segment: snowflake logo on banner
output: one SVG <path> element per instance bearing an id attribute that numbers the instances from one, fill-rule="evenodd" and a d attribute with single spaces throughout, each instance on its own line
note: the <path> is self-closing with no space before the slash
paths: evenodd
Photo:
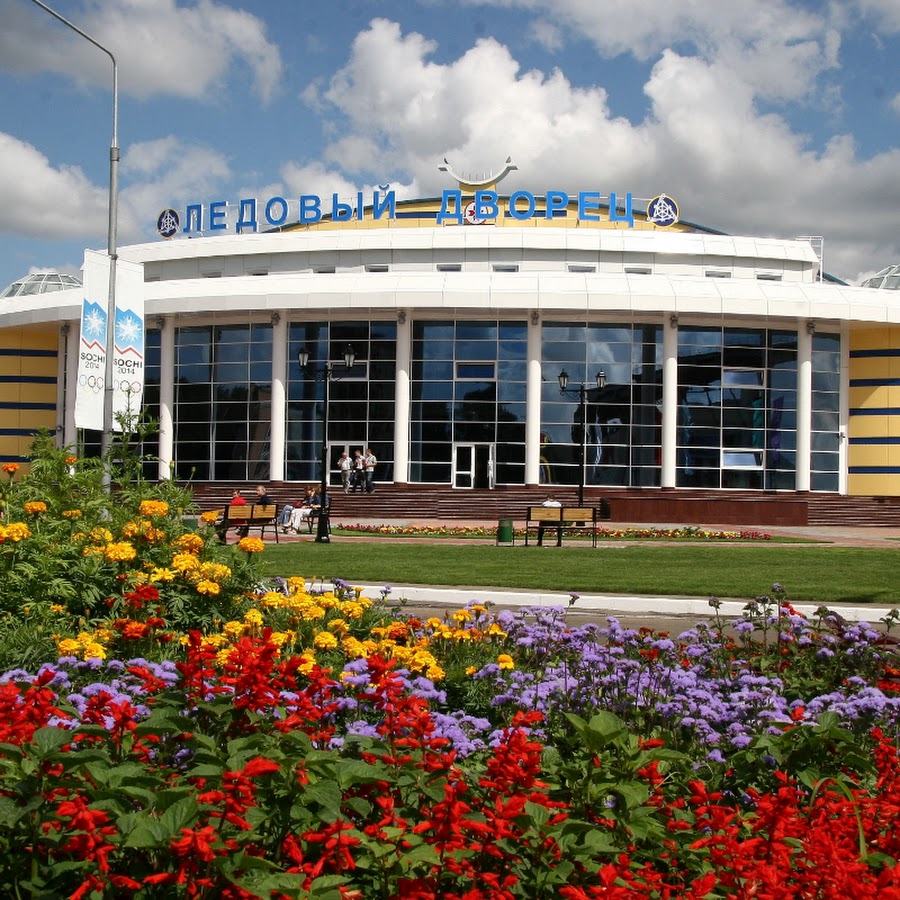
<path id="1" fill-rule="evenodd" d="M 668 227 L 679 221 L 679 209 L 676 201 L 664 194 L 660 194 L 649 202 L 647 208 L 647 216 L 648 220 L 661 227 Z"/>

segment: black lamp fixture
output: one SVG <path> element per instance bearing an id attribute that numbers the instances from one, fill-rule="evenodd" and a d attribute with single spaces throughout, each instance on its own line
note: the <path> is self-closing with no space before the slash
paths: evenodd
<path id="1" fill-rule="evenodd" d="M 328 359 L 320 369 L 309 368 L 310 353 L 306 346 L 301 346 L 297 353 L 297 359 L 301 373 L 306 377 L 323 381 L 324 391 L 322 434 L 320 500 L 320 509 L 317 523 L 316 542 L 330 542 L 330 531 L 328 489 L 328 443 L 329 421 L 330 385 L 333 380 L 339 380 L 340 376 L 334 374 L 334 364 Z M 355 364 L 355 350 L 348 342 L 343 351 L 343 360 L 346 371 L 352 370 Z"/>
<path id="2" fill-rule="evenodd" d="M 569 395 L 578 396 L 582 415 L 582 429 L 580 453 L 580 465 L 578 502 L 581 508 L 584 504 L 584 497 L 586 458 L 586 448 L 588 421 L 588 392 L 591 386 L 587 383 L 583 383 L 577 387 L 568 388 L 570 376 L 563 368 L 558 375 L 559 388 L 562 395 Z M 599 391 L 606 386 L 606 372 L 601 368 L 596 375 L 596 387 Z"/>

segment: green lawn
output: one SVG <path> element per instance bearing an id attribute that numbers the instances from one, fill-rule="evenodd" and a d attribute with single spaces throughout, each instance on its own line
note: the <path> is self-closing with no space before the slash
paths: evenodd
<path id="1" fill-rule="evenodd" d="M 614 546 L 504 547 L 483 544 L 411 543 L 401 540 L 363 542 L 336 538 L 329 544 L 307 542 L 267 546 L 264 556 L 265 572 L 276 575 L 343 579 L 351 583 L 452 586 L 478 588 L 518 588 L 583 593 L 655 594 L 748 599 L 769 592 L 774 582 L 782 583 L 791 601 L 827 604 L 843 602 L 900 605 L 900 581 L 897 577 L 898 550 L 811 546 L 794 544 L 699 544 L 685 543 Z"/>

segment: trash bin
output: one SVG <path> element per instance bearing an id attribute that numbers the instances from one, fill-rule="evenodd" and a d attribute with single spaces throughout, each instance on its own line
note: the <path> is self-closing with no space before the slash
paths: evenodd
<path id="1" fill-rule="evenodd" d="M 497 544 L 514 544 L 514 538 L 513 519 L 500 519 L 498 523 L 497 536 Z"/>

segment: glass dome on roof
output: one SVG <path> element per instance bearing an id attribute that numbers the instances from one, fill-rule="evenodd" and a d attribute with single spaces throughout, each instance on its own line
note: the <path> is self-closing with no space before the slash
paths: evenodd
<path id="1" fill-rule="evenodd" d="M 41 294 L 81 287 L 81 282 L 77 277 L 67 274 L 49 272 L 28 275 L 7 287 L 0 295 L 0 299 L 23 296 Z"/>
<path id="2" fill-rule="evenodd" d="M 862 282 L 861 286 L 880 289 L 895 290 L 900 290 L 900 264 L 887 267 L 868 279 Z"/>

